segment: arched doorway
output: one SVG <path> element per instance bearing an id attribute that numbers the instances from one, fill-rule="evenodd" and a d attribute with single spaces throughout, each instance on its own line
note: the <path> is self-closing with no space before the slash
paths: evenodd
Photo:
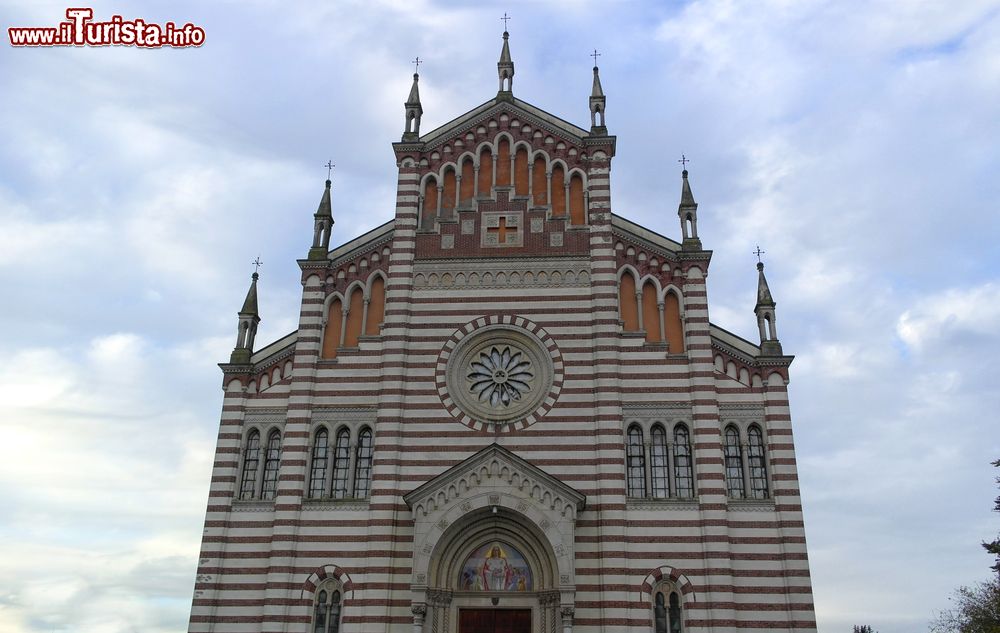
<path id="1" fill-rule="evenodd" d="M 575 595 L 575 531 L 577 515 L 585 506 L 584 495 L 495 443 L 403 496 L 413 515 L 412 607 L 415 633 L 569 633 L 572 629 Z"/>
<path id="2" fill-rule="evenodd" d="M 430 630 L 463 633 L 550 633 L 562 629 L 558 622 L 560 598 L 557 563 L 552 549 L 543 532 L 526 517 L 513 510 L 499 506 L 490 506 L 467 513 L 443 533 L 431 557 L 428 577 L 427 602 Z"/>

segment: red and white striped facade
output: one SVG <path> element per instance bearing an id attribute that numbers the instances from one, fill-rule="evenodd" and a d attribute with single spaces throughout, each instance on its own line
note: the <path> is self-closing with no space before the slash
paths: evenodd
<path id="1" fill-rule="evenodd" d="M 791 357 L 763 354 L 760 347 L 710 324 L 706 280 L 711 255 L 697 240 L 673 241 L 613 214 L 610 177 L 616 139 L 597 128 L 589 132 L 503 94 L 433 132 L 394 145 L 399 169 L 395 219 L 319 258 L 302 259 L 302 301 L 298 331 L 254 352 L 249 363 L 223 364 L 225 394 L 189 631 L 312 632 L 317 585 L 330 578 L 342 592 L 341 632 L 458 632 L 462 608 L 530 608 L 533 632 L 654 631 L 654 593 L 663 587 L 680 594 L 683 631 L 815 631 L 816 627 L 786 387 Z M 538 408 L 508 423 L 493 423 L 463 409 L 452 392 L 465 384 L 449 377 L 449 358 L 465 338 L 509 331 L 534 340 L 551 362 L 551 383 Z M 656 422 L 669 429 L 679 421 L 691 430 L 694 498 L 628 494 L 625 432 L 634 422 L 645 432 L 644 476 L 650 478 L 649 431 Z M 319 428 L 341 428 L 373 430 L 372 488 L 367 498 L 309 497 L 313 447 Z M 533 590 L 502 593 L 464 591 L 454 570 L 459 557 L 493 538 L 532 554 Z M 619 290 L 623 271 L 679 297 L 684 351 L 623 327 Z M 374 274 L 385 281 L 384 320 L 377 334 L 364 334 L 330 358 L 322 357 L 332 299 L 346 299 L 357 281 L 368 292 Z M 722 432 L 730 423 L 744 435 L 753 424 L 764 431 L 767 498 L 739 499 L 727 495 Z M 583 179 L 586 215 L 583 223 L 573 224 L 564 205 L 562 215 L 525 188 L 513 154 L 523 148 L 528 155 Z M 478 168 L 484 146 L 493 156 L 490 189 L 421 221 L 428 174 L 440 174 L 467 154 Z M 274 499 L 239 498 L 247 440 L 254 429 L 264 438 L 275 429 L 280 435 L 280 465 Z M 506 212 L 519 233 L 507 245 L 489 242 L 483 213 Z M 510 144 L 507 183 L 496 172 L 500 140 Z"/>

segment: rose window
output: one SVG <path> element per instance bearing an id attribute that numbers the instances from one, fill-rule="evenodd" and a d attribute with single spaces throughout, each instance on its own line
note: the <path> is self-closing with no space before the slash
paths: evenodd
<path id="1" fill-rule="evenodd" d="M 472 361 L 467 377 L 470 382 L 469 390 L 480 400 L 494 407 L 509 407 L 512 402 L 520 400 L 531 388 L 531 383 L 534 375 L 531 369 L 531 363 L 522 352 L 509 346 L 495 346 L 480 352 L 477 360 Z"/>

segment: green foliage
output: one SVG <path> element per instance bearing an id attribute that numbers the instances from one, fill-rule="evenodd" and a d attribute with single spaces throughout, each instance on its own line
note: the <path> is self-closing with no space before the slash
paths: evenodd
<path id="1" fill-rule="evenodd" d="M 953 606 L 939 614 L 938 618 L 932 623 L 931 633 L 1000 633 L 1000 578 L 996 578 L 970 587 L 960 587 L 951 599 Z"/>
<path id="2" fill-rule="evenodd" d="M 986 551 L 996 557 L 994 564 L 991 568 L 1000 575 L 1000 534 L 998 537 L 991 542 L 983 542 L 983 546 Z M 1000 495 L 995 499 L 995 504 L 993 510 L 996 512 L 1000 512 Z M 992 463 L 994 467 L 1000 467 L 1000 459 Z M 997 477 L 996 481 L 999 487 L 1000 485 L 1000 477 Z"/>
<path id="3" fill-rule="evenodd" d="M 878 633 L 873 630 L 871 626 L 867 625 L 855 625 L 853 628 L 853 633 Z"/>

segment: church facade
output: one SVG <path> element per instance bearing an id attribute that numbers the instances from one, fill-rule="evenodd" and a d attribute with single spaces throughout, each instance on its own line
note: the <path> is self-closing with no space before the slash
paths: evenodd
<path id="1" fill-rule="evenodd" d="M 590 128 L 585 130 L 513 96 L 514 66 L 504 32 L 496 97 L 424 135 L 417 74 L 405 106 L 405 132 L 394 148 L 398 169 L 395 219 L 331 250 L 334 221 L 329 179 L 314 219 L 313 245 L 300 263 L 303 290 L 298 330 L 264 346 L 254 345 L 259 316 L 256 273 L 239 317 L 238 345 L 223 369 L 224 400 L 189 631 L 488 633 L 652 632 L 815 631 L 816 627 L 786 387 L 790 362 L 777 339 L 774 302 L 758 263 L 757 342 L 747 341 L 710 323 L 706 281 L 712 253 L 702 246 L 687 170 L 681 174 L 676 241 L 633 223 L 613 211 L 610 176 L 617 141 L 604 124 L 606 99 L 594 67 Z"/>

